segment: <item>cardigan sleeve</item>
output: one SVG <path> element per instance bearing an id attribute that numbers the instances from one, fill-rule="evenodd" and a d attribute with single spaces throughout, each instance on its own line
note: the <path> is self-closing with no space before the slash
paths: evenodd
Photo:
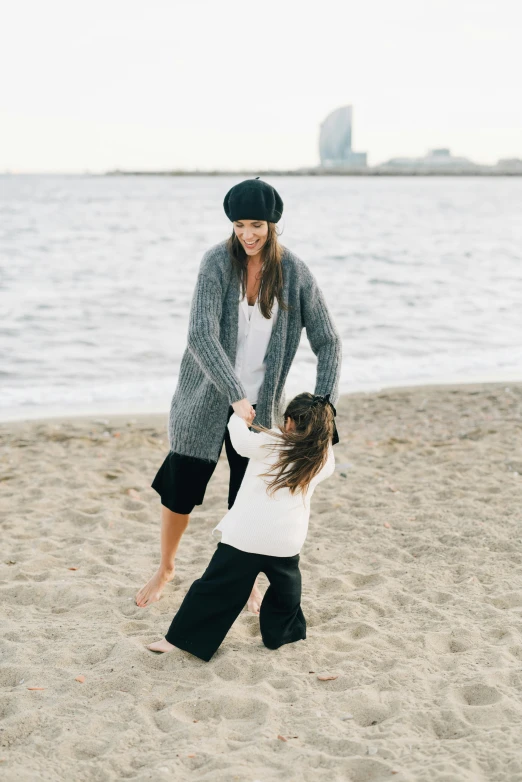
<path id="1" fill-rule="evenodd" d="M 206 273 L 205 268 L 200 268 L 191 306 L 187 344 L 189 350 L 194 357 L 205 374 L 221 393 L 226 396 L 230 404 L 247 397 L 247 393 L 243 385 L 237 376 L 231 362 L 219 340 L 220 322 L 222 307 L 222 293 L 219 279 Z"/>
<path id="2" fill-rule="evenodd" d="M 342 342 L 331 315 L 322 292 L 314 275 L 304 263 L 302 269 L 304 283 L 300 289 L 302 319 L 311 348 L 318 360 L 315 390 L 314 393 L 322 396 L 329 393 L 332 404 L 336 405 L 339 395 L 338 389 L 340 377 L 342 356 Z"/>
<path id="3" fill-rule="evenodd" d="M 263 460 L 268 453 L 270 453 L 271 449 L 262 447 L 266 443 L 275 443 L 275 439 L 263 432 L 256 433 L 250 430 L 246 421 L 235 413 L 230 416 L 228 427 L 232 444 L 237 453 L 245 457 L 259 460 Z"/>

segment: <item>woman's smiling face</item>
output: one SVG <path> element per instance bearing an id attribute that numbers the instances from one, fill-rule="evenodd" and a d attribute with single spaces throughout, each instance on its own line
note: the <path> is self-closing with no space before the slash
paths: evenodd
<path id="1" fill-rule="evenodd" d="M 239 220 L 234 222 L 233 227 L 236 235 L 248 255 L 253 256 L 258 254 L 266 242 L 268 235 L 268 222 L 259 220 Z"/>

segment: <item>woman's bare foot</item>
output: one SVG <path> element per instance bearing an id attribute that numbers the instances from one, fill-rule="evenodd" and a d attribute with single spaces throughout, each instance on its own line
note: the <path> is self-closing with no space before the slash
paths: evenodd
<path id="1" fill-rule="evenodd" d="M 147 607 L 152 603 L 158 601 L 166 584 L 174 579 L 175 568 L 169 570 L 159 569 L 144 587 L 142 587 L 136 595 L 135 600 L 136 605 L 140 607 Z"/>
<path id="2" fill-rule="evenodd" d="M 149 650 L 153 651 L 166 653 L 171 651 L 177 647 L 171 644 L 164 638 L 159 641 L 151 643 L 147 647 Z"/>
<path id="3" fill-rule="evenodd" d="M 247 602 L 247 610 L 255 614 L 259 614 L 263 596 L 256 583 L 253 588 L 250 596 Z"/>

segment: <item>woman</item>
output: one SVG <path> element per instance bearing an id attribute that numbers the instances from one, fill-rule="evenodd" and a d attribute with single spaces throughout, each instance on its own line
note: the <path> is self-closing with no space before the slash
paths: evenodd
<path id="1" fill-rule="evenodd" d="M 257 177 L 237 184 L 227 192 L 223 206 L 233 226 L 232 236 L 209 249 L 203 256 L 191 305 L 187 347 L 182 357 L 178 382 L 171 404 L 169 419 L 169 452 L 151 485 L 161 495 L 161 560 L 158 570 L 136 596 L 136 605 L 145 607 L 158 600 L 167 582 L 173 580 L 176 552 L 194 506 L 202 504 L 207 484 L 216 466 L 224 441 L 230 469 L 228 508 L 232 507 L 248 463 L 232 446 L 227 426 L 231 413 L 251 421 L 270 429 L 276 424 L 283 426 L 283 415 L 286 405 L 284 385 L 299 344 L 303 326 L 317 360 L 316 395 L 329 394 L 332 404 L 336 405 L 341 364 L 341 340 L 315 278 L 304 262 L 279 243 L 275 226 L 283 213 L 283 201 L 275 189 Z M 262 597 L 255 583 L 248 604 L 248 609 L 258 614 Z"/>

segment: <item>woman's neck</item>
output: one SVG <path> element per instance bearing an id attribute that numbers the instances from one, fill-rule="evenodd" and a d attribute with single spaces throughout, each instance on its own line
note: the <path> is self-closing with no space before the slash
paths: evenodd
<path id="1" fill-rule="evenodd" d="M 256 255 L 255 257 L 251 258 L 248 259 L 248 263 L 247 264 L 248 268 L 254 271 L 258 271 L 262 266 L 263 264 L 263 260 L 260 255 Z"/>

